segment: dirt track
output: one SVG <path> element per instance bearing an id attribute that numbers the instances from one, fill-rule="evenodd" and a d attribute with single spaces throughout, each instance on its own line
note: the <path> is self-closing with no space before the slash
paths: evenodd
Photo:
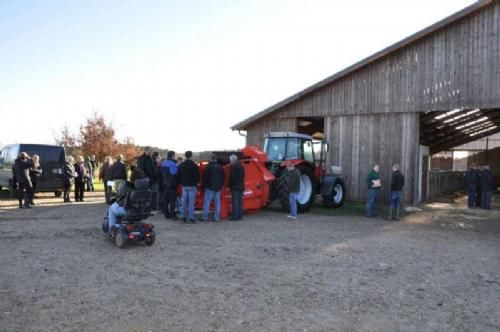
<path id="1" fill-rule="evenodd" d="M 203 223 L 185 225 L 163 220 L 159 215 L 151 218 L 158 231 L 157 243 L 150 247 L 139 245 L 120 250 L 103 237 L 99 227 L 106 208 L 97 198 L 85 204 L 59 205 L 43 205 L 31 210 L 0 210 L 0 331 L 341 331 L 500 331 L 500 212 L 471 211 L 447 204 L 435 204 L 399 223 L 360 217 L 334 217 L 309 213 L 293 223 L 278 213 L 269 211 L 248 217 L 242 222 Z"/>

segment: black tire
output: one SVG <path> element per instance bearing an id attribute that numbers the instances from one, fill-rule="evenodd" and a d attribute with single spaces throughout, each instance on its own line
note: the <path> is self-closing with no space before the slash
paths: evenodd
<path id="1" fill-rule="evenodd" d="M 339 208 L 343 206 L 345 201 L 346 192 L 345 189 L 345 185 L 342 179 L 340 178 L 336 178 L 333 185 L 332 190 L 332 191 L 328 196 L 326 195 L 322 195 L 324 205 L 334 208 Z"/>
<path id="2" fill-rule="evenodd" d="M 309 211 L 314 201 L 315 196 L 316 192 L 316 182 L 313 173 L 312 169 L 306 165 L 302 165 L 298 167 L 298 169 L 301 175 L 301 192 L 299 192 L 299 197 L 297 201 L 297 208 L 298 212 L 305 212 Z M 283 211 L 290 211 L 289 199 L 288 180 L 288 172 L 284 170 L 278 180 L 277 189 L 278 193 L 277 193 L 279 201 Z M 308 192 L 305 197 L 300 198 L 304 189 L 303 184 L 304 184 L 311 188 L 307 188 Z"/>
<path id="3" fill-rule="evenodd" d="M 119 248 L 124 248 L 126 244 L 128 236 L 124 229 L 120 229 L 116 231 L 114 239 L 115 241 L 115 245 Z"/>
<path id="4" fill-rule="evenodd" d="M 105 219 L 102 224 L 102 228 L 103 232 L 107 234 L 109 231 L 109 224 L 107 219 Z"/>
<path id="5" fill-rule="evenodd" d="M 59 190 L 55 190 L 54 193 L 55 197 L 61 197 L 63 193 L 63 191 Z"/>
<path id="6" fill-rule="evenodd" d="M 152 231 L 150 237 L 145 239 L 144 241 L 145 245 L 150 246 L 154 244 L 155 240 L 155 238 L 156 236 L 154 231 Z"/>

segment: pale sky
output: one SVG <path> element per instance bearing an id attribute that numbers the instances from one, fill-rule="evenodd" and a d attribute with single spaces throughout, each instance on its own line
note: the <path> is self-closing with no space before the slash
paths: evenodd
<path id="1" fill-rule="evenodd" d="M 232 1 L 72 0 L 0 0 L 0 143 L 26 142 L 53 143 L 54 132 L 58 132 L 66 125 L 75 130 L 96 110 L 114 123 L 119 138 L 132 136 L 139 145 L 152 145 L 182 151 L 188 148 L 195 151 L 238 148 L 243 146 L 244 139 L 230 130 L 230 126 L 272 105 L 289 96 L 473 3 L 473 0 L 353 0 L 262 0 Z"/>

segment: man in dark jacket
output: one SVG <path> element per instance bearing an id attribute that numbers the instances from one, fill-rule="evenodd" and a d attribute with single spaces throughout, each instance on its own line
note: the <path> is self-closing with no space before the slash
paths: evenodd
<path id="1" fill-rule="evenodd" d="M 297 196 L 300 190 L 300 172 L 290 160 L 287 164 L 287 182 L 289 193 L 290 214 L 286 217 L 293 219 L 297 219 Z"/>
<path id="2" fill-rule="evenodd" d="M 24 152 L 21 152 L 15 162 L 13 166 L 13 174 L 18 187 L 18 192 L 19 208 L 32 208 L 29 204 L 33 193 L 32 192 L 33 190 L 29 172 L 30 174 L 30 170 L 34 165 L 33 161 L 29 158 L 28 154 Z M 23 198 L 24 200 L 24 206 L 23 203 Z"/>
<path id="3" fill-rule="evenodd" d="M 483 169 L 481 176 L 481 190 L 482 188 L 481 195 L 482 193 L 481 201 L 481 205 L 483 209 L 490 209 L 491 207 L 491 203 L 492 193 L 496 190 L 496 186 L 494 178 L 490 170 L 490 166 L 484 166 Z"/>
<path id="4" fill-rule="evenodd" d="M 155 183 L 157 180 L 157 168 L 155 163 L 151 155 L 152 155 L 152 151 L 151 147 L 146 147 L 143 154 L 138 158 L 137 163 L 137 167 L 141 169 L 145 174 L 148 179 L 150 180 L 151 184 Z"/>
<path id="5" fill-rule="evenodd" d="M 178 181 L 177 178 L 178 172 L 178 168 L 177 164 L 175 160 L 175 151 L 168 151 L 167 155 L 167 159 L 161 163 L 161 176 L 163 188 L 163 197 L 164 201 L 163 206 L 163 212 L 166 219 L 170 218 L 176 220 L 177 216 L 175 212 L 177 197 L 178 197 L 177 190 Z"/>
<path id="6" fill-rule="evenodd" d="M 194 213 L 194 207 L 197 190 L 197 186 L 199 179 L 199 167 L 191 160 L 192 156 L 192 151 L 186 151 L 185 154 L 186 159 L 179 167 L 179 177 L 182 187 L 182 196 L 181 217 L 185 223 L 187 222 L 186 209 L 189 209 L 189 221 L 195 224 Z"/>
<path id="7" fill-rule="evenodd" d="M 211 160 L 205 169 L 203 182 L 205 190 L 204 193 L 204 200 L 203 211 L 201 221 L 208 221 L 208 214 L 211 202 L 214 201 L 215 209 L 213 219 L 216 222 L 220 220 L 221 200 L 221 192 L 223 187 L 224 181 L 224 171 L 221 165 L 218 163 L 216 155 L 212 155 Z"/>
<path id="8" fill-rule="evenodd" d="M 379 195 L 381 187 L 381 181 L 379 173 L 379 164 L 374 164 L 368 174 L 366 180 L 368 189 L 367 196 L 366 212 L 366 216 L 371 218 L 375 216 L 375 212 L 377 199 Z"/>
<path id="9" fill-rule="evenodd" d="M 233 154 L 230 157 L 231 166 L 230 170 L 229 183 L 229 187 L 231 191 L 232 199 L 232 215 L 230 220 L 237 221 L 242 219 L 243 211 L 243 195 L 245 188 L 244 180 L 245 176 L 245 169 L 238 160 L 237 156 Z"/>
<path id="10" fill-rule="evenodd" d="M 163 202 L 162 193 L 162 188 L 160 188 L 161 174 L 160 168 L 161 164 L 161 158 L 159 153 L 160 152 L 156 151 L 152 153 L 151 158 L 153 161 L 154 172 L 155 176 L 149 178 L 151 184 L 151 188 L 153 192 L 153 196 L 152 209 L 155 210 L 160 210 Z"/>
<path id="11" fill-rule="evenodd" d="M 400 210 L 400 203 L 402 194 L 402 190 L 404 185 L 404 175 L 400 172 L 400 168 L 399 164 L 394 164 L 392 168 L 393 171 L 391 179 L 390 205 L 389 212 L 389 219 L 399 220 Z M 393 212 L 395 212 L 394 218 L 393 216 Z"/>
<path id="12" fill-rule="evenodd" d="M 119 192 L 121 186 L 124 185 L 127 180 L 127 170 L 123 160 L 123 156 L 118 154 L 116 162 L 114 162 L 112 166 L 111 171 L 116 192 Z"/>
<path id="13" fill-rule="evenodd" d="M 476 164 L 472 164 L 468 171 L 465 174 L 465 180 L 467 189 L 468 201 L 468 207 L 471 208 L 475 208 L 476 206 L 477 184 L 479 180 L 479 173 Z"/>
<path id="14" fill-rule="evenodd" d="M 30 169 L 30 174 L 29 172 L 31 183 L 32 181 L 32 195 L 31 195 L 29 204 L 31 205 L 35 205 L 34 200 L 34 196 L 37 189 L 38 182 L 38 178 L 41 176 L 42 172 L 42 168 L 40 162 L 40 158 L 38 155 L 34 154 L 32 157 L 33 165 Z"/>
<path id="15" fill-rule="evenodd" d="M 154 210 L 158 210 L 157 202 L 158 204 L 158 173 L 157 175 L 158 170 L 158 166 L 152 155 L 152 147 L 146 147 L 143 154 L 138 158 L 137 163 L 137 167 L 141 169 L 145 174 L 148 179 L 149 179 L 151 188 L 153 191 L 153 198 L 152 207 Z M 155 153 L 157 156 L 158 154 L 156 151 Z"/>
<path id="16" fill-rule="evenodd" d="M 75 171 L 75 202 L 79 202 L 77 201 L 84 202 L 85 180 L 88 175 L 88 171 L 85 166 L 85 162 L 83 156 L 78 156 L 77 161 L 74 165 Z"/>

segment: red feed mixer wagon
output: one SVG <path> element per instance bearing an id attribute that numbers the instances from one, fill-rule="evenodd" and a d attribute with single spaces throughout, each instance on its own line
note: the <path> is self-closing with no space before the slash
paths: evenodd
<path id="1" fill-rule="evenodd" d="M 319 193 L 322 197 L 324 204 L 336 208 L 340 207 L 344 204 L 345 194 L 345 186 L 341 176 L 334 174 L 326 174 L 325 159 L 328 148 L 327 142 L 315 140 L 310 136 L 292 132 L 277 132 L 266 135 L 264 150 L 255 145 L 249 145 L 239 151 L 233 151 L 213 152 L 218 156 L 218 161 L 223 167 L 225 175 L 224 187 L 221 194 L 221 218 L 226 219 L 231 213 L 231 193 L 228 187 L 230 167 L 229 158 L 231 154 L 236 154 L 245 170 L 245 190 L 243 196 L 243 208 L 246 214 L 255 212 L 266 207 L 274 201 L 278 200 L 283 210 L 289 210 L 287 179 L 288 174 L 284 162 L 292 162 L 301 173 L 300 190 L 297 196 L 297 205 L 299 212 L 305 212 L 309 210 L 315 198 Z M 204 188 L 199 185 L 195 205 L 196 209 L 203 209 Z M 200 179 L 203 179 L 204 172 L 208 162 L 203 161 L 198 164 L 200 168 Z M 212 205 L 210 210 L 214 211 Z"/>

